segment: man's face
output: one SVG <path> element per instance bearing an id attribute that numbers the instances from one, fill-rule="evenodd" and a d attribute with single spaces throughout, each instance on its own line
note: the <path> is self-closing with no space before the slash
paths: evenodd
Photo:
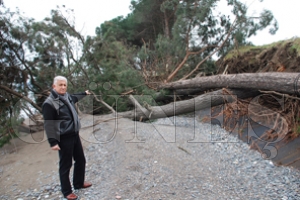
<path id="1" fill-rule="evenodd" d="M 53 88 L 57 93 L 62 95 L 66 93 L 67 91 L 67 85 L 66 81 L 62 80 L 59 80 L 55 83 L 57 84 L 53 84 Z"/>

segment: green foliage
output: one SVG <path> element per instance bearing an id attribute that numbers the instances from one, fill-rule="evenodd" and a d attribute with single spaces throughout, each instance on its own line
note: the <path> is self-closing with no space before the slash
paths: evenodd
<path id="1" fill-rule="evenodd" d="M 191 52 L 201 52 L 190 56 L 184 62 L 184 71 L 180 71 L 176 77 L 182 77 L 188 72 L 194 69 L 199 63 L 213 52 L 217 51 L 219 56 L 223 56 L 237 45 L 249 45 L 247 39 L 266 27 L 270 27 L 270 33 L 274 34 L 278 28 L 277 23 L 270 11 L 264 10 L 259 17 L 248 17 L 246 5 L 236 0 L 227 0 L 228 8 L 231 8 L 231 15 L 215 11 L 219 4 L 219 0 L 207 0 L 203 1 L 189 0 L 179 2 L 175 0 L 165 0 L 161 1 L 155 0 L 137 0 L 131 2 L 132 13 L 125 18 L 117 18 L 105 23 L 99 28 L 97 28 L 98 34 L 104 37 L 107 35 L 113 36 L 116 40 L 126 42 L 140 47 L 136 55 L 139 61 L 137 64 L 146 71 L 154 71 L 160 77 L 148 77 L 155 81 L 163 80 L 183 61 L 188 51 Z M 209 58 L 197 72 L 208 71 L 212 72 L 215 68 Z"/>
<path id="2" fill-rule="evenodd" d="M 300 38 L 294 38 L 290 40 L 294 40 L 293 41 L 291 48 L 291 53 L 292 51 L 296 51 L 296 52 L 299 58 L 300 56 Z"/>
<path id="3" fill-rule="evenodd" d="M 23 18 L 17 18 L 14 16 L 19 14 L 9 13 L 8 11 L 4 12 L 0 10 L 1 15 L 0 22 L 0 43 L 1 47 L 0 52 L 0 84 L 1 88 L 5 88 L 17 92 L 21 92 L 26 95 L 28 93 L 24 89 L 26 86 L 27 82 L 26 82 L 28 74 L 26 72 L 25 67 L 27 66 L 22 65 L 21 59 L 25 56 L 22 48 L 20 44 L 25 43 L 25 34 L 21 30 L 26 29 L 26 25 L 24 22 L 24 26 L 20 26 L 22 21 L 23 23 Z M 13 96 L 9 91 L 0 89 L 0 146 L 2 146 L 17 134 L 15 131 L 17 131 L 16 127 L 18 126 L 19 120 L 20 108 L 15 106 L 15 103 L 20 99 Z M 17 25 L 19 26 L 13 24 L 13 20 Z"/>
<path id="4" fill-rule="evenodd" d="M 0 137 L 8 139 L 11 133 L 10 129 L 20 120 L 16 117 L 10 118 L 7 112 L 14 109 L 14 103 L 23 95 L 33 100 L 36 105 L 41 106 L 52 84 L 53 76 L 62 75 L 68 78 L 69 93 L 84 91 L 90 89 L 107 103 L 118 111 L 132 110 L 132 105 L 126 96 L 122 96 L 123 92 L 135 95 L 141 104 L 156 105 L 155 100 L 157 93 L 148 87 L 153 82 L 160 83 L 168 77 L 178 66 L 182 65 L 182 69 L 176 75 L 176 79 L 180 79 L 201 63 L 201 67 L 197 68 L 195 75 L 203 72 L 207 74 L 214 73 L 215 67 L 212 59 L 208 59 L 216 50 L 221 57 L 237 45 L 248 44 L 246 39 L 267 27 L 271 27 L 269 32 L 274 34 L 278 28 L 277 23 L 270 11 L 266 10 L 257 18 L 248 17 L 246 5 L 237 0 L 227 0 L 228 7 L 232 9 L 232 15 L 214 12 L 220 0 L 187 0 L 183 1 L 171 0 L 132 0 L 131 6 L 132 13 L 125 17 L 119 16 L 96 27 L 96 36 L 84 38 L 75 28 L 73 10 L 58 8 L 51 11 L 51 16 L 39 22 L 32 19 L 23 17 L 18 11 L 13 13 L 3 7 L 0 11 L 0 38 L 1 42 L 0 55 L 0 86 L 1 109 L 0 128 L 3 133 Z M 95 113 L 105 113 L 109 110 L 97 102 L 91 110 Z M 90 88 L 91 84 L 97 85 Z M 10 119 L 11 124 L 7 123 Z"/>
<path id="5" fill-rule="evenodd" d="M 17 137 L 18 132 L 18 128 L 17 128 L 21 122 L 22 119 L 20 119 L 18 114 L 20 110 L 16 108 L 14 110 L 15 113 L 13 114 L 11 102 L 6 99 L 2 98 L 0 100 L 0 147 L 9 142 L 12 138 Z M 1 94 L 0 98 L 2 96 Z"/>
<path id="6" fill-rule="evenodd" d="M 119 17 L 113 19 L 102 24 L 96 28 L 96 32 L 98 36 L 107 37 L 107 35 L 113 36 L 115 38 L 120 41 L 124 41 L 131 45 L 140 47 L 146 43 L 152 45 L 156 39 L 159 34 L 165 34 L 166 28 L 164 23 L 164 19 L 166 16 L 169 18 L 169 22 L 171 26 L 174 22 L 174 12 L 173 7 L 169 7 L 174 4 L 174 0 L 167 3 L 167 1 L 163 1 L 164 3 L 163 5 L 161 0 L 139 0 L 131 2 L 131 7 L 132 13 L 128 14 L 127 18 Z"/>
<path id="7" fill-rule="evenodd" d="M 111 34 L 106 37 L 101 37 L 89 38 L 89 41 L 92 46 L 90 46 L 91 52 L 91 57 L 87 58 L 86 62 L 90 63 L 90 66 L 87 70 L 89 76 L 89 80 L 94 82 L 99 86 L 92 91 L 96 94 L 100 94 L 105 102 L 114 107 L 116 110 L 121 111 L 127 110 L 131 108 L 127 97 L 120 97 L 121 94 L 132 90 L 134 94 L 141 95 L 149 93 L 150 95 L 151 91 L 145 85 L 139 70 L 134 67 L 134 63 L 132 62 L 136 49 L 127 45 L 123 42 L 117 40 Z M 104 111 L 107 110 L 103 107 Z"/>
<path id="8" fill-rule="evenodd" d="M 112 38 L 118 38 L 122 41 L 123 39 L 123 41 L 128 40 L 126 41 L 130 43 L 134 43 L 135 37 L 135 30 L 134 25 L 135 27 L 135 22 L 132 21 L 132 15 L 130 14 L 126 17 L 128 18 L 122 18 L 124 17 L 120 16 L 116 18 L 101 24 L 100 29 L 98 26 L 96 29 L 96 33 L 97 35 L 107 39 Z"/>
<path id="9" fill-rule="evenodd" d="M 8 141 L 14 133 L 18 122 L 21 109 L 30 114 L 36 114 L 36 111 L 32 112 L 30 107 L 26 104 L 18 106 L 15 105 L 23 95 L 33 100 L 35 107 L 41 106 L 46 96 L 46 91 L 51 87 L 53 78 L 57 74 L 62 74 L 67 76 L 68 70 L 73 70 L 72 67 L 77 60 L 73 55 L 75 54 L 74 45 L 75 40 L 81 40 L 80 35 L 76 32 L 71 24 L 63 16 L 59 10 L 53 11 L 51 18 L 47 18 L 43 21 L 37 22 L 32 19 L 24 17 L 18 11 L 14 12 L 10 12 L 10 10 L 1 7 L 0 11 L 1 15 L 0 22 L 0 41 L 1 46 L 0 57 L 0 88 L 0 96 L 3 101 L 1 101 L 1 112 L 0 139 L 3 141 Z M 6 110 L 13 111 L 12 115 Z M 68 63 L 67 71 L 65 63 Z"/>

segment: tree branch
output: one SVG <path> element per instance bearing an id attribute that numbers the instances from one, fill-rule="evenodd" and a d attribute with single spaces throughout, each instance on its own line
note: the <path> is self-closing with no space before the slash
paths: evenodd
<path id="1" fill-rule="evenodd" d="M 97 101 L 101 103 L 110 110 L 114 113 L 116 113 L 116 111 L 109 105 L 104 101 L 103 100 L 101 96 L 99 100 L 98 98 L 95 94 L 94 92 L 90 91 L 92 93 L 96 100 Z"/>
<path id="2" fill-rule="evenodd" d="M 23 99 L 29 103 L 40 112 L 42 112 L 42 109 L 30 99 L 27 97 L 17 92 L 16 92 L 9 88 L 3 85 L 0 85 L 0 89 L 1 89 L 15 96 Z"/>
<path id="3" fill-rule="evenodd" d="M 195 71 L 197 71 L 200 66 L 207 60 L 211 57 L 223 47 L 227 40 L 228 40 L 231 33 L 234 28 L 235 24 L 235 21 L 236 23 L 237 19 L 235 19 L 232 26 L 231 27 L 225 39 L 221 45 L 214 51 L 206 57 L 200 62 L 197 65 L 192 71 L 181 79 L 179 80 L 184 80 L 191 76 Z"/>

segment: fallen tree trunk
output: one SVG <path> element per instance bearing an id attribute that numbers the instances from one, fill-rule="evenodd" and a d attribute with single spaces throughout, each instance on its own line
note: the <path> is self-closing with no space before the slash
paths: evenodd
<path id="1" fill-rule="evenodd" d="M 219 75 L 204 77 L 199 77 L 187 80 L 179 81 L 165 84 L 160 87 L 160 89 L 190 89 L 194 88 L 206 90 L 209 89 L 222 88 L 241 89 L 264 90 L 271 91 L 275 91 L 290 94 L 299 94 L 300 90 L 299 91 L 298 85 L 300 86 L 299 78 L 300 74 L 296 73 L 269 72 L 267 73 L 249 73 L 239 74 Z"/>
<path id="2" fill-rule="evenodd" d="M 174 97 L 177 97 L 179 99 L 195 95 L 199 95 L 204 93 L 205 91 L 206 90 L 192 89 L 181 89 L 177 90 L 173 90 L 173 93 L 172 93 L 168 95 L 162 94 L 156 97 L 154 101 L 162 103 L 167 104 L 163 102 L 168 102 L 168 103 L 173 101 Z"/>
<path id="3" fill-rule="evenodd" d="M 136 105 L 136 109 L 132 111 L 122 112 L 124 113 L 118 113 L 118 117 L 130 118 L 134 120 L 140 120 L 140 121 L 144 120 L 162 118 L 183 114 L 190 113 L 195 111 L 213 107 L 219 105 L 224 104 L 224 102 L 232 102 L 236 100 L 236 98 L 242 99 L 255 96 L 259 94 L 259 92 L 254 90 L 250 91 L 240 90 L 226 90 L 230 92 L 230 95 L 226 95 L 223 90 L 219 90 L 203 94 L 191 99 L 187 100 L 174 102 L 166 105 L 160 106 L 156 106 L 145 108 L 140 105 L 131 95 L 130 97 L 131 101 Z"/>

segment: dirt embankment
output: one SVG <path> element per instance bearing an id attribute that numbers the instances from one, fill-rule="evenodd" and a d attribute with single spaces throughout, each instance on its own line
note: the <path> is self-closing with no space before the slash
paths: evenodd
<path id="1" fill-rule="evenodd" d="M 233 111 L 238 111 L 239 119 L 242 119 L 241 128 L 237 132 L 243 140 L 248 141 L 253 149 L 255 149 L 266 155 L 267 158 L 271 158 L 280 165 L 291 166 L 300 169 L 300 164 L 299 149 L 297 145 L 300 141 L 300 98 L 299 94 L 289 95 L 282 94 L 275 91 L 262 91 L 261 95 L 257 98 L 256 105 L 253 104 L 253 98 L 243 101 L 239 101 L 234 105 L 225 105 L 225 122 L 224 126 L 227 130 L 231 130 L 231 124 L 236 123 L 236 117 Z M 257 73 L 270 72 L 281 72 L 279 73 L 291 72 L 300 73 L 300 38 L 295 38 L 290 40 L 277 42 L 269 45 L 256 47 L 252 46 L 244 47 L 230 51 L 227 55 L 216 62 L 219 74 Z M 276 157 L 272 158 L 275 150 Z M 251 131 L 248 130 L 251 125 Z"/>
<path id="2" fill-rule="evenodd" d="M 225 70 L 227 74 L 246 73 L 271 72 L 300 72 L 300 39 L 293 39 L 291 40 L 279 42 L 264 46 L 252 46 L 242 47 L 236 50 L 231 51 L 226 57 L 219 60 L 216 63 L 219 68 L 218 72 L 222 74 Z"/>

